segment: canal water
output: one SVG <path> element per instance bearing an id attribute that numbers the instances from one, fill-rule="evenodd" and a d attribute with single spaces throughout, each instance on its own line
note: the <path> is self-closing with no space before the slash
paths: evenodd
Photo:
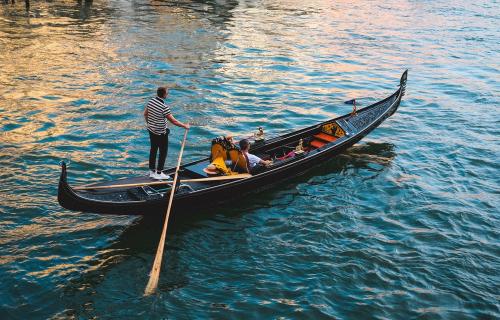
<path id="1" fill-rule="evenodd" d="M 498 1 L 293 1 L 185 1 L 66 1 L 32 1 L 28 14 L 22 2 L 0 5 L 0 315 L 1 319 L 206 319 L 322 319 L 499 319 L 500 239 L 499 109 L 500 11 Z M 363 107 L 395 92 L 402 71 L 409 69 L 407 93 L 397 113 L 354 147 L 314 171 L 228 207 L 214 208 L 207 202 L 207 212 L 192 217 L 169 230 L 159 290 L 155 296 L 142 297 L 160 235 L 160 222 L 125 216 L 104 216 L 71 212 L 58 206 L 56 196 L 60 160 L 69 161 L 69 182 L 75 184 L 146 174 L 149 142 L 142 115 L 144 104 L 161 84 L 172 88 L 168 101 L 176 118 L 196 125 L 190 130 L 184 160 L 189 161 L 208 154 L 210 138 L 228 132 L 244 137 L 262 125 L 268 135 L 276 135 L 349 112 L 352 106 L 342 103 L 355 97 Z M 174 165 L 183 130 L 172 128 L 168 165 Z"/>

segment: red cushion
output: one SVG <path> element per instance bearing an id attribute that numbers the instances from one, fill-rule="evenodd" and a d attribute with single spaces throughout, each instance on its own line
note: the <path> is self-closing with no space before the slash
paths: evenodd
<path id="1" fill-rule="evenodd" d="M 332 142 L 336 140 L 337 138 L 331 135 L 324 133 L 320 133 L 313 136 L 316 137 L 314 138 L 327 142 Z"/>
<path id="2" fill-rule="evenodd" d="M 327 143 L 318 140 L 314 140 L 309 144 L 312 146 L 316 148 L 319 148 L 325 145 Z"/>

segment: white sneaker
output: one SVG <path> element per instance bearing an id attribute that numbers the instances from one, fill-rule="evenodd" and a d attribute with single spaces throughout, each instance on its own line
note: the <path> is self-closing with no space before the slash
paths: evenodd
<path id="1" fill-rule="evenodd" d="M 154 178 L 156 175 L 156 171 L 154 170 L 150 170 L 149 172 L 149 176 L 150 178 Z"/>
<path id="2" fill-rule="evenodd" d="M 154 179 L 161 180 L 165 180 L 170 179 L 170 176 L 165 174 L 162 172 L 159 173 L 157 173 L 155 178 L 154 176 Z"/>

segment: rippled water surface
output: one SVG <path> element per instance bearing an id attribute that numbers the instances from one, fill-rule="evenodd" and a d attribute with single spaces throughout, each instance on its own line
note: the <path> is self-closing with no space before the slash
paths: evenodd
<path id="1" fill-rule="evenodd" d="M 32 1 L 28 15 L 23 4 L 0 4 L 0 278 L 0 314 L 2 319 L 248 318 L 433 319 L 492 319 L 500 317 L 499 174 L 499 115 L 500 7 L 497 1 L 177 1 Z M 342 101 L 355 98 L 364 106 L 393 93 L 403 70 L 409 69 L 408 91 L 397 113 L 361 142 L 315 171 L 233 206 L 209 210 L 170 228 L 158 295 L 142 297 L 159 238 L 160 223 L 139 218 L 85 214 L 63 210 L 55 200 L 60 159 L 70 160 L 70 181 L 74 184 L 146 173 L 149 142 L 141 117 L 144 104 L 159 84 L 172 87 L 168 102 L 178 119 L 196 124 L 189 134 L 185 162 L 206 155 L 210 138 L 229 131 L 244 136 L 262 124 L 270 135 L 298 128 L 351 111 Z M 173 129 L 168 165 L 173 165 L 180 146 L 181 130 Z"/>

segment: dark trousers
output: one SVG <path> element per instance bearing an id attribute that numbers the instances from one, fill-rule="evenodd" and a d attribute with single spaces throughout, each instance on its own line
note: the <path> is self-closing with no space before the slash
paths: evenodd
<path id="1" fill-rule="evenodd" d="M 152 170 L 162 171 L 164 167 L 165 162 L 168 150 L 168 135 L 169 131 L 167 128 L 167 133 L 160 135 L 155 134 L 148 130 L 150 139 L 151 149 L 150 147 L 149 164 L 149 169 Z M 159 155 L 158 164 L 156 167 L 156 156 L 159 148 Z"/>
<path id="2" fill-rule="evenodd" d="M 253 175 L 260 173 L 264 171 L 265 171 L 266 167 L 260 164 L 255 165 L 253 168 L 250 169 L 250 173 Z"/>

